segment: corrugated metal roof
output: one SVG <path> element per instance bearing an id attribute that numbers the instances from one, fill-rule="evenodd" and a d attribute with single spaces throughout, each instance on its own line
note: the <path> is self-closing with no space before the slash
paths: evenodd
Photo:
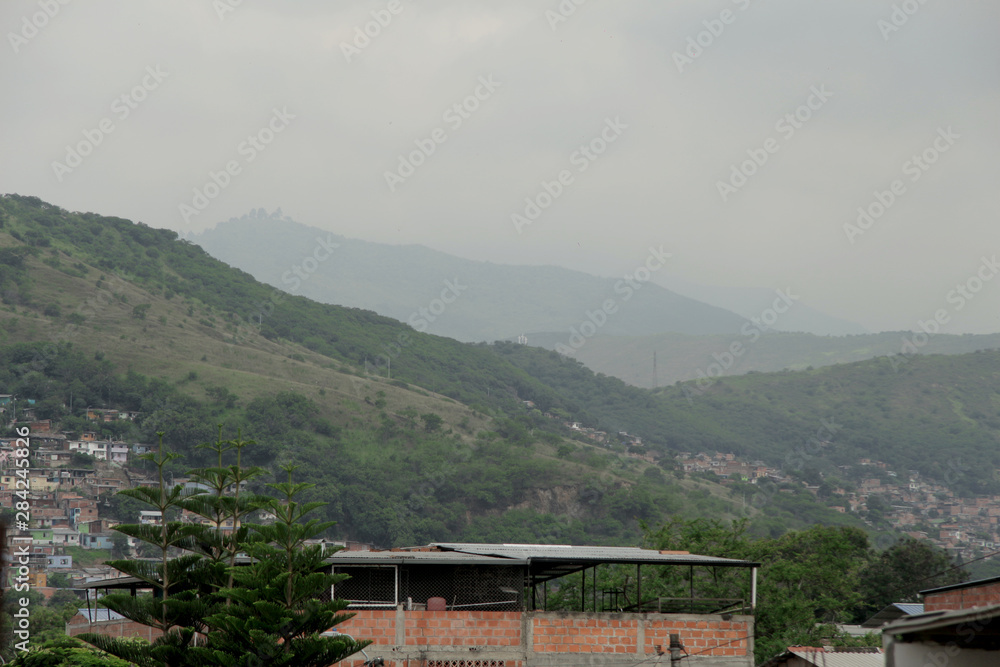
<path id="1" fill-rule="evenodd" d="M 341 550 L 327 558 L 327 562 L 337 565 L 358 564 L 401 564 L 405 563 L 434 564 L 481 564 L 504 565 L 523 565 L 527 561 L 515 559 L 509 560 L 491 556 L 451 551 L 355 551 Z"/>
<path id="2" fill-rule="evenodd" d="M 872 629 L 881 627 L 887 623 L 892 622 L 900 618 L 923 613 L 924 609 L 924 604 L 904 603 L 891 603 L 863 622 L 862 627 Z"/>
<path id="3" fill-rule="evenodd" d="M 78 608 L 78 613 L 88 619 L 88 622 L 94 622 L 125 619 L 125 617 L 116 612 L 106 608 Z"/>
<path id="4" fill-rule="evenodd" d="M 823 648 L 805 647 L 789 647 L 788 652 L 805 660 L 819 667 L 884 667 L 885 659 L 881 648 L 871 648 L 865 651 L 834 651 Z"/>
<path id="5" fill-rule="evenodd" d="M 432 543 L 431 546 L 446 550 L 488 556 L 537 561 L 542 560 L 585 563 L 600 563 L 681 564 L 749 567 L 759 565 L 750 561 L 677 553 L 663 553 L 659 551 L 630 547 L 578 546 L 564 545 L 508 544 L 442 543 Z"/>

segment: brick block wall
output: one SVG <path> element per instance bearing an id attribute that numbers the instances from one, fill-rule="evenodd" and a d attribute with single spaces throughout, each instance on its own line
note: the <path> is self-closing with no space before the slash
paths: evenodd
<path id="1" fill-rule="evenodd" d="M 944 610 L 966 609 L 974 607 L 980 607 L 1000 603 L 1000 582 L 994 582 L 988 584 L 926 595 L 924 599 L 924 612 Z"/>
<path id="2" fill-rule="evenodd" d="M 691 620 L 671 622 L 650 622 L 645 633 L 647 654 L 655 654 L 657 644 L 666 652 L 670 642 L 669 636 L 672 632 L 678 634 L 684 647 L 688 653 L 709 656 L 752 656 L 748 637 L 753 633 L 748 621 L 734 619 L 729 621 L 705 621 Z"/>
<path id="3" fill-rule="evenodd" d="M 403 638 L 406 646 L 423 647 L 519 647 L 521 643 L 521 614 L 516 612 L 450 611 L 408 611 L 403 613 Z M 336 627 L 340 631 L 357 638 L 372 639 L 374 644 L 397 645 L 397 610 L 388 610 L 358 610 L 355 617 Z"/>
<path id="4" fill-rule="evenodd" d="M 736 664 L 752 664 L 752 618 L 738 615 L 726 621 L 718 616 L 639 614 L 592 614 L 541 612 L 523 614 L 514 612 L 358 610 L 354 618 L 338 626 L 338 630 L 358 639 L 371 639 L 373 643 L 367 653 L 386 658 L 387 665 L 403 665 L 407 659 L 420 659 L 435 667 L 496 667 L 501 660 L 504 667 L 520 667 L 521 663 L 534 664 L 541 660 L 565 660 L 568 654 L 580 654 L 578 658 L 607 664 L 640 660 L 667 650 L 672 632 L 678 634 L 687 652 L 699 656 L 693 663 L 712 658 L 736 660 Z M 345 660 L 346 667 L 360 667 L 363 657 L 359 654 L 357 660 Z"/>
<path id="5" fill-rule="evenodd" d="M 428 667 L 515 667 L 555 660 L 561 664 L 573 654 L 590 665 L 625 665 L 641 661 L 668 649 L 670 633 L 677 633 L 689 654 L 698 654 L 692 664 L 711 658 L 735 660 L 724 664 L 752 664 L 752 646 L 747 638 L 752 632 L 752 618 L 738 615 L 726 621 L 717 616 L 650 614 L 586 614 L 549 612 L 411 611 L 381 609 L 377 610 L 357 610 L 353 618 L 337 626 L 337 630 L 360 640 L 370 640 L 374 643 L 366 649 L 369 655 L 385 657 L 387 666 L 402 667 L 412 660 L 426 661 Z M 138 636 L 153 640 L 160 633 L 128 621 L 95 622 L 92 626 L 76 617 L 66 626 L 69 635 L 92 631 L 113 636 Z M 361 667 L 365 657 L 359 653 L 339 664 L 345 667 Z"/>
<path id="6" fill-rule="evenodd" d="M 536 653 L 628 653 L 633 654 L 637 653 L 638 620 L 632 619 L 589 618 L 580 615 L 540 614 L 533 619 L 533 648 Z"/>
<path id="7" fill-rule="evenodd" d="M 724 621 L 713 618 L 680 617 L 663 615 L 605 614 L 581 616 L 577 614 L 550 614 L 535 614 L 533 622 L 534 652 L 539 653 L 587 653 L 656 655 L 658 645 L 665 652 L 670 642 L 670 633 L 678 634 L 687 652 L 709 656 L 748 656 L 749 649 L 750 624 L 745 620 Z M 642 637 L 642 647 L 637 644 Z"/>

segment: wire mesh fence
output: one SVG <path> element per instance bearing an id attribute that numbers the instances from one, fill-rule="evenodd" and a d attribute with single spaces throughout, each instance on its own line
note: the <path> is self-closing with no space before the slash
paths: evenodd
<path id="1" fill-rule="evenodd" d="M 432 566 L 410 567 L 402 565 L 378 567 L 335 567 L 335 573 L 347 574 L 350 578 L 334 586 L 333 596 L 350 601 L 351 608 L 390 608 L 402 603 L 406 609 L 415 610 L 426 609 L 429 599 L 440 597 L 446 610 L 518 611 L 523 608 L 525 580 L 525 574 L 522 567 L 474 566 Z"/>

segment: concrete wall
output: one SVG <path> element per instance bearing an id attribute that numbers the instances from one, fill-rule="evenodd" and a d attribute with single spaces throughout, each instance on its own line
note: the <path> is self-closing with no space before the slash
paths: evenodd
<path id="1" fill-rule="evenodd" d="M 735 615 L 726 620 L 718 615 L 581 613 L 535 612 L 407 611 L 395 610 L 358 610 L 355 617 L 336 628 L 358 640 L 370 639 L 374 644 L 366 650 L 371 657 L 384 657 L 390 667 L 422 667 L 563 667 L 567 664 L 596 667 L 632 664 L 657 655 L 657 646 L 667 652 L 670 633 L 679 634 L 691 665 L 745 667 L 753 666 L 753 617 Z M 344 663 L 356 667 L 363 661 L 348 661 Z"/>
<path id="2" fill-rule="evenodd" d="M 1000 659 L 997 651 L 993 651 L 978 649 L 958 648 L 953 641 L 950 645 L 943 645 L 932 643 L 897 643 L 886 650 L 886 667 L 932 666 L 963 667 L 996 667 Z"/>

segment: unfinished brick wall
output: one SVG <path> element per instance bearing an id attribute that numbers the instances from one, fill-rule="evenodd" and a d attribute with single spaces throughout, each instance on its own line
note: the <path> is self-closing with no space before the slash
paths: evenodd
<path id="1" fill-rule="evenodd" d="M 656 653 L 655 646 L 660 646 L 665 652 L 670 644 L 669 636 L 672 632 L 678 634 L 687 653 L 711 656 L 752 656 L 749 637 L 752 633 L 752 625 L 748 621 L 734 619 L 729 621 L 715 620 L 679 620 L 674 622 L 650 623 L 645 633 L 647 655 Z"/>
<path id="2" fill-rule="evenodd" d="M 577 614 L 551 614 L 536 614 L 533 622 L 534 650 L 540 653 L 602 653 L 655 655 L 660 650 L 666 651 L 669 646 L 671 633 L 678 634 L 684 647 L 690 653 L 712 656 L 745 656 L 749 654 L 750 624 L 745 620 L 724 621 L 712 618 L 672 615 L 591 614 L 582 617 Z M 641 649 L 636 643 L 642 638 Z"/>
<path id="3" fill-rule="evenodd" d="M 505 647 L 519 647 L 521 643 L 521 614 L 515 612 L 449 611 L 409 611 L 400 613 L 403 624 L 401 638 L 406 646 Z M 358 639 L 371 639 L 375 644 L 388 645 L 397 645 L 397 610 L 358 610 L 355 617 L 336 627 L 340 631 Z"/>
<path id="4" fill-rule="evenodd" d="M 402 667 L 410 660 L 427 661 L 428 667 L 516 667 L 567 654 L 585 654 L 589 664 L 610 663 L 640 660 L 668 650 L 671 633 L 678 634 L 687 652 L 699 655 L 694 664 L 709 657 L 735 660 L 734 664 L 752 664 L 752 617 L 736 616 L 724 621 L 720 616 L 694 615 L 532 612 L 524 614 L 516 612 L 358 610 L 355 617 L 336 628 L 358 640 L 368 639 L 374 641 L 367 653 L 385 658 L 387 664 Z M 358 653 L 358 660 L 343 661 L 350 667 L 360 666 L 364 658 Z"/>
<path id="5" fill-rule="evenodd" d="M 1000 581 L 987 584 L 929 594 L 924 597 L 924 612 L 943 610 L 967 609 L 974 607 L 980 607 L 1000 603 Z"/>

